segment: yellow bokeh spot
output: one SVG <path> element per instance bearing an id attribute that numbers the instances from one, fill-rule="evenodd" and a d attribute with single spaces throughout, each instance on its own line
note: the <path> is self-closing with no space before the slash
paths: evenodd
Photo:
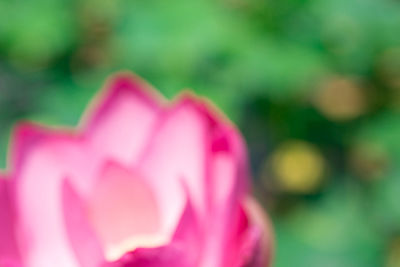
<path id="1" fill-rule="evenodd" d="M 271 161 L 272 170 L 279 183 L 283 190 L 298 193 L 310 193 L 315 191 L 321 183 L 325 167 L 324 159 L 316 147 L 308 143 L 300 141 L 291 141 L 281 146 L 272 156 Z"/>

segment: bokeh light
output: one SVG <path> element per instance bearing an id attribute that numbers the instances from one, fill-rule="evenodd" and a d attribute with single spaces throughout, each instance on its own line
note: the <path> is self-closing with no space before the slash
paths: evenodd
<path id="1" fill-rule="evenodd" d="M 315 147 L 308 143 L 297 141 L 289 141 L 278 148 L 272 155 L 270 163 L 273 171 L 280 186 L 283 190 L 296 193 L 311 193 L 318 189 L 318 188 L 322 182 L 325 167 L 325 163 L 323 157 Z"/>

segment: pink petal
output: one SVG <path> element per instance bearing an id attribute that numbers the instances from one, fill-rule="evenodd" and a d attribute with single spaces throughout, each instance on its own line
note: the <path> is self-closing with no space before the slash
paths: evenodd
<path id="1" fill-rule="evenodd" d="M 233 266 L 238 250 L 238 245 L 241 241 L 236 238 L 247 226 L 246 216 L 241 215 L 240 204 L 241 199 L 245 197 L 249 190 L 249 177 L 246 158 L 245 146 L 243 140 L 236 129 L 232 127 L 229 123 L 220 123 L 214 128 L 211 138 L 211 152 L 208 158 L 210 173 L 208 177 L 208 197 L 210 200 L 210 208 L 209 219 L 207 220 L 205 245 L 204 246 L 203 259 L 200 266 L 208 267 L 215 266 Z"/>
<path id="2" fill-rule="evenodd" d="M 200 229 L 198 224 L 197 217 L 189 198 L 187 198 L 184 211 L 180 217 L 179 222 L 172 239 L 171 242 L 163 246 L 151 248 L 139 248 L 133 251 L 126 253 L 120 260 L 103 265 L 102 267 L 141 267 L 139 266 L 148 267 L 167 267 L 171 266 L 182 267 L 186 267 L 197 266 L 200 254 L 200 244 L 201 236 Z M 184 192 L 188 193 L 186 188 Z"/>
<path id="3" fill-rule="evenodd" d="M 231 257 L 237 260 L 230 266 L 241 267 L 264 267 L 268 266 L 265 261 L 263 253 L 261 249 L 262 248 L 261 244 L 262 240 L 262 233 L 260 229 L 256 227 L 249 227 L 249 229 L 244 233 L 243 237 L 240 241 L 240 246 L 236 254 Z"/>
<path id="4" fill-rule="evenodd" d="M 211 194 L 213 206 L 210 212 L 205 231 L 206 237 L 203 250 L 202 260 L 199 266 L 206 267 L 214 267 L 225 266 L 225 261 L 227 261 L 228 253 L 235 253 L 228 250 L 231 234 L 236 231 L 236 220 L 238 211 L 240 195 L 237 185 L 237 176 L 236 161 L 228 154 L 224 153 L 214 154 L 211 167 L 213 180 L 213 186 Z"/>
<path id="5" fill-rule="evenodd" d="M 209 224 L 204 230 L 210 240 L 205 240 L 203 266 L 219 266 L 224 260 L 224 248 L 227 244 L 226 240 L 229 234 L 226 229 L 230 228 L 231 219 L 237 211 L 240 199 L 248 190 L 248 178 L 245 148 L 242 138 L 230 123 L 220 117 L 204 102 L 189 95 L 184 95 L 161 120 L 161 124 L 155 134 L 143 159 L 139 165 L 149 177 L 154 186 L 160 188 L 158 194 L 161 198 L 161 203 L 182 203 L 182 189 L 176 178 L 178 177 L 184 181 L 187 186 L 195 210 L 204 225 Z M 170 211 L 171 205 L 161 209 L 169 214 L 176 214 L 176 211 Z M 177 211 L 182 207 L 175 207 Z M 164 181 L 159 181 L 161 176 Z"/>
<path id="6" fill-rule="evenodd" d="M 126 254 L 123 258 L 116 262 L 104 264 L 102 267 L 173 267 L 189 267 L 194 266 L 188 261 L 185 247 L 172 243 L 172 244 L 165 246 L 154 248 L 144 248 L 138 249 L 130 253 Z"/>
<path id="7" fill-rule="evenodd" d="M 104 259 L 102 247 L 88 220 L 87 211 L 79 196 L 69 182 L 65 179 L 63 186 L 63 209 L 66 229 L 69 241 L 79 264 L 79 266 L 84 267 L 100 266 Z"/>
<path id="8" fill-rule="evenodd" d="M 0 266 L 14 266 L 11 264 L 16 264 L 19 260 L 19 250 L 17 246 L 15 235 L 15 214 L 14 207 L 11 194 L 10 180 L 0 177 Z"/>
<path id="9" fill-rule="evenodd" d="M 76 266 L 76 259 L 69 246 L 63 220 L 61 197 L 62 180 L 66 177 L 74 177 L 73 185 L 84 191 L 91 187 L 96 168 L 96 154 L 92 153 L 83 139 L 49 130 L 28 124 L 22 124 L 17 128 L 15 138 L 15 157 L 13 178 L 16 185 L 16 205 L 19 217 L 19 228 L 22 239 L 23 253 L 22 257 L 27 266 L 47 267 L 60 266 Z"/>
<path id="10" fill-rule="evenodd" d="M 139 161 L 137 166 L 143 173 L 155 190 L 161 204 L 161 210 L 169 231 L 175 227 L 180 214 L 184 207 L 185 199 L 185 195 L 181 183 L 182 180 L 187 186 L 194 207 L 197 212 L 205 214 L 205 183 L 204 183 L 206 160 L 206 145 L 207 124 L 203 116 L 198 112 L 194 103 L 190 100 L 183 100 L 165 112 L 156 131 L 149 144 L 141 161 Z"/>
<path id="11" fill-rule="evenodd" d="M 48 131 L 43 128 L 28 122 L 24 122 L 17 125 L 12 136 L 11 149 L 9 157 L 10 159 L 11 171 L 15 172 L 19 170 L 25 159 L 29 154 L 30 149 L 39 143 L 47 137 Z"/>
<path id="12" fill-rule="evenodd" d="M 262 267 L 266 266 L 270 266 L 274 249 L 273 238 L 272 234 L 273 234 L 272 226 L 265 212 L 258 202 L 252 197 L 248 197 L 243 201 L 243 205 L 249 219 L 250 227 L 248 234 L 248 240 L 253 241 L 253 247 L 248 250 L 252 251 L 251 259 L 257 264 L 250 266 Z"/>
<path id="13" fill-rule="evenodd" d="M 122 163 L 128 163 L 136 161 L 149 138 L 150 134 L 154 127 L 160 110 L 159 96 L 155 96 L 155 91 L 148 85 L 137 77 L 129 74 L 119 74 L 112 78 L 110 82 L 106 85 L 106 90 L 102 95 L 97 97 L 92 109 L 90 110 L 85 128 L 86 128 L 91 143 L 100 151 L 104 152 L 109 158 Z"/>
<path id="14" fill-rule="evenodd" d="M 23 265 L 19 262 L 14 260 L 6 259 L 0 259 L 0 266 L 3 267 L 22 267 Z"/>
<path id="15" fill-rule="evenodd" d="M 233 224 L 232 227 L 233 231 L 230 232 L 226 249 L 225 262 L 222 266 L 243 267 L 266 267 L 271 265 L 272 246 L 271 227 L 263 209 L 252 197 L 247 196 L 242 202 L 239 212 L 236 217 L 237 224 Z"/>
<path id="16" fill-rule="evenodd" d="M 211 189 L 209 197 L 212 201 L 211 205 L 213 209 L 225 209 L 225 205 L 229 206 L 249 192 L 250 176 L 248 168 L 247 157 L 244 141 L 237 130 L 228 124 L 221 124 L 215 128 L 211 137 L 211 149 L 212 151 L 209 157 L 209 162 L 211 170 L 211 174 L 208 178 L 208 187 Z"/>
<path id="17" fill-rule="evenodd" d="M 111 162 L 105 165 L 101 178 L 96 185 L 87 203 L 89 218 L 103 245 L 108 258 L 116 259 L 123 255 L 126 251 L 133 250 L 137 247 L 160 246 L 171 237 L 165 237 L 161 230 L 162 224 L 159 208 L 154 195 L 150 188 L 138 173 L 126 169 L 116 163 Z"/>
<path id="18" fill-rule="evenodd" d="M 172 242 L 181 246 L 185 248 L 185 256 L 188 263 L 191 263 L 190 266 L 194 266 L 199 262 L 199 258 L 201 255 L 201 248 L 203 237 L 199 223 L 197 215 L 191 202 L 186 185 L 182 182 L 185 190 L 186 196 L 186 203 L 185 208 L 179 219 L 179 223 L 176 228 L 172 240 Z"/>

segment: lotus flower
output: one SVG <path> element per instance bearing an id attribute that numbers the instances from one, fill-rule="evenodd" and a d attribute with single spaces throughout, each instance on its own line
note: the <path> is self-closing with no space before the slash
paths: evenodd
<path id="1" fill-rule="evenodd" d="M 8 169 L 0 180 L 0 266 L 43 267 L 80 267 L 165 266 L 188 267 L 267 266 L 270 258 L 270 232 L 262 211 L 249 193 L 250 185 L 245 146 L 241 137 L 233 125 L 205 101 L 185 92 L 171 104 L 166 101 L 147 84 L 131 74 L 123 73 L 113 77 L 102 92 L 95 98 L 78 128 L 73 130 L 58 129 L 27 123 L 20 123 L 13 132 Z"/>

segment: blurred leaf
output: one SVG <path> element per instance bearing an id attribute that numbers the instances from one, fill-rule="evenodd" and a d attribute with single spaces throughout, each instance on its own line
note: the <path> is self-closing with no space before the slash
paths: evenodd
<path id="1" fill-rule="evenodd" d="M 370 216 L 360 197 L 358 190 L 352 186 L 347 188 L 334 188 L 322 199 L 318 203 L 305 206 L 301 206 L 294 211 L 290 215 L 276 219 L 277 243 L 277 255 L 276 266 L 297 266 L 299 262 L 303 266 L 335 266 L 348 267 L 363 266 L 380 266 L 383 261 L 382 254 L 382 245 L 383 237 L 378 234 L 371 223 Z"/>

